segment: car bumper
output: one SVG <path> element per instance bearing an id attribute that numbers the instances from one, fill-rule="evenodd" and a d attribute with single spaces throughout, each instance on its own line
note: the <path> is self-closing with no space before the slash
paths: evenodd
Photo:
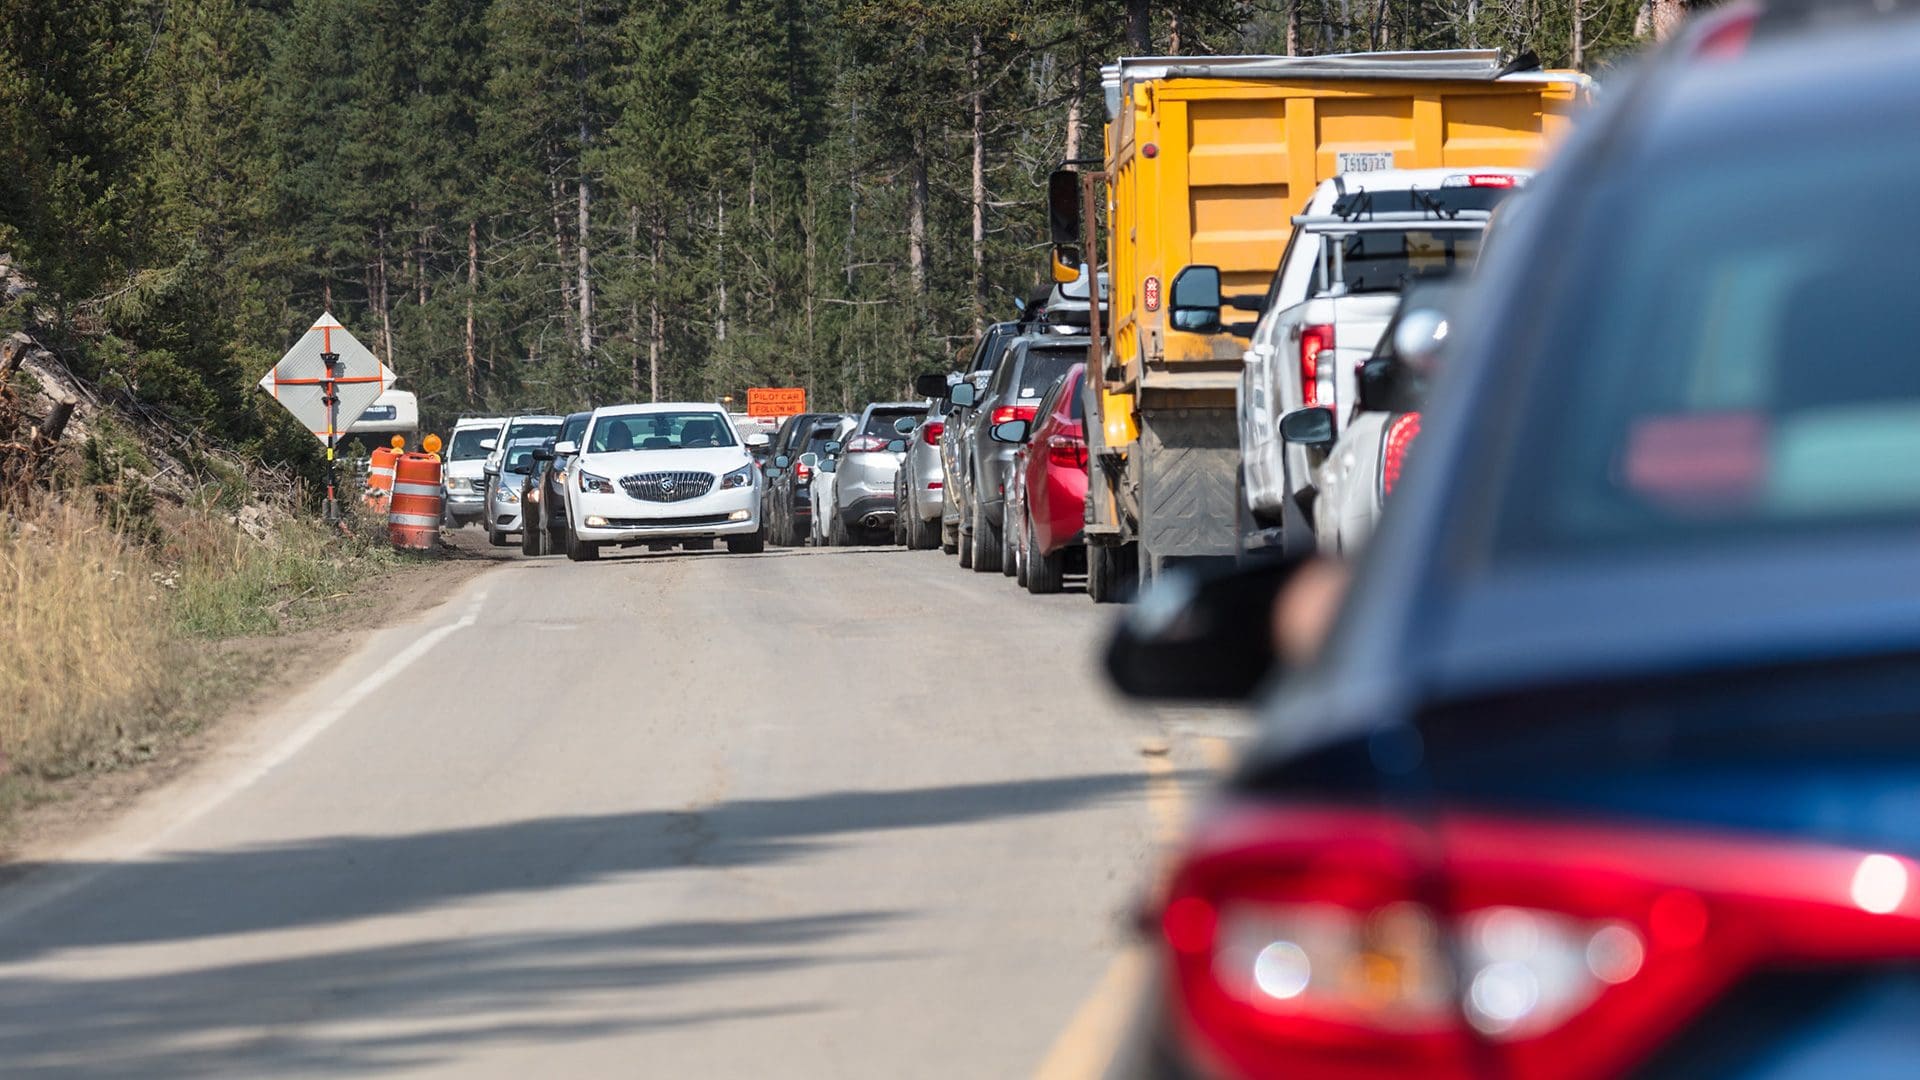
<path id="1" fill-rule="evenodd" d="M 488 519 L 490 527 L 499 532 L 511 532 L 518 531 L 521 526 L 521 510 L 519 506 L 503 507 L 496 505 L 493 509 Z"/>
<path id="2" fill-rule="evenodd" d="M 669 503 L 648 502 L 631 498 L 622 493 L 577 493 L 572 495 L 571 528 L 577 537 L 590 542 L 621 543 L 664 539 L 721 537 L 750 534 L 760 531 L 760 493 L 754 487 L 713 492 L 695 499 Z"/>

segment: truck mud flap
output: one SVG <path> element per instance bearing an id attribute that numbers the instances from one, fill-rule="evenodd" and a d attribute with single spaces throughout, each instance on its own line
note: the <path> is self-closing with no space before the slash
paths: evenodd
<path id="1" fill-rule="evenodd" d="M 1231 409 L 1159 409 L 1141 413 L 1139 492 L 1142 515 L 1139 540 L 1155 559 L 1173 557 L 1236 556 L 1239 552 L 1237 475 L 1239 447 L 1234 414 Z"/>

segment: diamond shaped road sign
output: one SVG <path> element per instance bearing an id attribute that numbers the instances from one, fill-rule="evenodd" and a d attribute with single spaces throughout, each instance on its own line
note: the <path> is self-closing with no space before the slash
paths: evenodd
<path id="1" fill-rule="evenodd" d="M 325 444 L 344 432 L 398 377 L 329 314 L 323 314 L 258 383 Z M 337 409 L 329 409 L 324 387 L 329 375 L 324 357 L 327 353 L 337 356 L 332 379 L 338 398 Z"/>

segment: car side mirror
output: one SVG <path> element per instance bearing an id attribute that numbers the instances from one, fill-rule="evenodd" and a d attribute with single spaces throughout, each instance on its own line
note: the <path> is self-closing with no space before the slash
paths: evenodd
<path id="1" fill-rule="evenodd" d="M 760 448 L 770 446 L 771 437 L 766 432 L 756 432 L 746 436 L 744 443 L 748 448 Z"/>
<path id="2" fill-rule="evenodd" d="M 919 418 L 914 416 L 903 416 L 896 420 L 893 426 L 895 432 L 902 435 L 910 435 L 918 425 Z"/>
<path id="3" fill-rule="evenodd" d="M 830 458 L 820 463 L 819 467 L 822 472 L 830 474 L 837 472 L 837 459 Z"/>
<path id="4" fill-rule="evenodd" d="M 958 407 L 969 408 L 975 405 L 979 399 L 979 392 L 971 382 L 964 380 L 948 388 L 948 397 L 952 404 Z"/>
<path id="5" fill-rule="evenodd" d="M 1209 265 L 1194 265 L 1183 268 L 1174 278 L 1170 298 L 1170 324 L 1175 329 L 1194 333 L 1211 334 L 1221 332 L 1222 282 L 1219 267 Z"/>
<path id="6" fill-rule="evenodd" d="M 483 474 L 490 477 L 498 475 L 499 471 L 498 466 L 491 463 L 483 464 Z"/>
<path id="7" fill-rule="evenodd" d="M 928 373 L 917 376 L 913 381 L 914 394 L 925 398 L 936 399 L 946 397 L 949 386 L 947 376 L 940 373 Z"/>
<path id="8" fill-rule="evenodd" d="M 997 442 L 1017 444 L 1025 442 L 1027 438 L 1029 429 L 1029 422 L 1024 420 L 1013 420 L 1002 423 L 991 428 L 989 432 L 991 438 Z"/>
<path id="9" fill-rule="evenodd" d="M 1324 407 L 1311 407 L 1294 411 L 1282 417 L 1279 424 L 1280 435 L 1285 442 L 1320 450 L 1330 449 L 1336 439 L 1334 410 Z"/>
<path id="10" fill-rule="evenodd" d="M 791 466 L 792 462 L 790 455 L 786 454 L 776 454 L 772 460 L 772 464 L 774 468 L 783 470 Z"/>
<path id="11" fill-rule="evenodd" d="M 530 462 L 525 460 L 508 465 L 508 472 L 515 475 L 526 475 L 530 474 L 532 470 Z"/>
<path id="12" fill-rule="evenodd" d="M 1250 699 L 1278 662 L 1274 609 L 1282 588 L 1311 557 L 1301 556 L 1290 559 L 1265 561 L 1232 572 L 1204 577 L 1186 570 L 1172 570 L 1142 594 L 1119 623 L 1106 651 L 1106 669 L 1114 686 L 1129 697 L 1163 701 L 1244 701 Z"/>
<path id="13" fill-rule="evenodd" d="M 894 439 L 889 442 L 887 446 L 888 451 L 892 453 L 904 453 L 908 444 L 904 440 L 898 439 Z"/>
<path id="14" fill-rule="evenodd" d="M 575 455 L 580 451 L 576 440 L 563 440 L 555 443 L 553 453 L 557 456 L 570 456 Z"/>
<path id="15" fill-rule="evenodd" d="M 499 441 L 495 438 L 486 438 L 481 440 L 480 445 L 481 449 L 490 452 L 497 448 Z"/>
<path id="16" fill-rule="evenodd" d="M 1374 357 L 1362 364 L 1357 381 L 1357 409 L 1369 412 L 1417 412 L 1423 407 L 1425 380 L 1406 363 L 1394 357 Z"/>
<path id="17" fill-rule="evenodd" d="M 832 440 L 824 444 L 823 451 L 829 458 L 836 456 L 842 452 L 843 448 L 843 443 L 837 440 Z"/>
<path id="18" fill-rule="evenodd" d="M 817 468 L 820 464 L 820 459 L 818 454 L 814 452 L 806 452 L 801 455 L 799 460 L 801 464 L 809 468 Z"/>
<path id="19" fill-rule="evenodd" d="M 533 460 L 541 462 L 551 462 L 555 456 L 555 449 L 544 445 L 535 449 L 532 453 Z"/>

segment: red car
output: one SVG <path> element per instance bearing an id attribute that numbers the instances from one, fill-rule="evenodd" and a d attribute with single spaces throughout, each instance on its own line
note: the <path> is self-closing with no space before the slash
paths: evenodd
<path id="1" fill-rule="evenodd" d="M 1022 444 L 1013 461 L 1006 520 L 1017 527 L 1005 530 L 1013 575 L 1033 594 L 1059 593 L 1066 572 L 1084 572 L 1084 521 L 1089 461 L 1080 391 L 1085 364 L 1076 364 L 1041 397 L 1033 420 L 1017 433 Z"/>

